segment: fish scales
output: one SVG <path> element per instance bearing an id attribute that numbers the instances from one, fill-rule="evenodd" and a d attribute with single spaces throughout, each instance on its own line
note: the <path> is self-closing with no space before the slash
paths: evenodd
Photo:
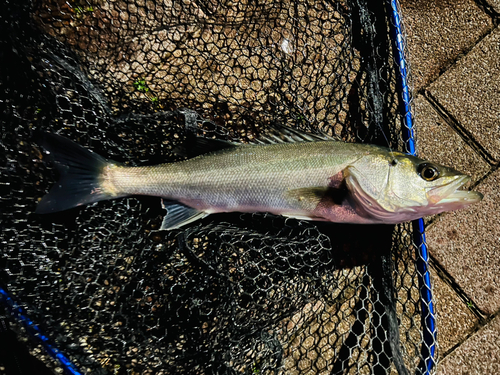
<path id="1" fill-rule="evenodd" d="M 237 211 L 255 211 L 255 207 L 267 207 L 267 211 L 277 213 L 298 208 L 292 199 L 286 197 L 285 193 L 290 190 L 311 187 L 328 187 L 331 182 L 330 178 L 336 175 L 350 163 L 360 157 L 357 145 L 338 142 L 326 141 L 288 144 L 256 145 L 242 146 L 216 152 L 180 162 L 148 167 L 119 167 L 114 169 L 110 177 L 119 195 L 123 194 L 130 195 L 138 194 L 159 196 L 175 200 L 196 208 L 210 212 Z"/>

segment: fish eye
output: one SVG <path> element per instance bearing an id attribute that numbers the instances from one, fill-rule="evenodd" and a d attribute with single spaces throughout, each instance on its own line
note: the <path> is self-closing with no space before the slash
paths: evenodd
<path id="1" fill-rule="evenodd" d="M 439 173 L 438 169 L 434 166 L 430 164 L 424 163 L 425 164 L 420 164 L 418 167 L 418 173 L 424 180 L 429 181 L 433 181 L 439 177 Z"/>

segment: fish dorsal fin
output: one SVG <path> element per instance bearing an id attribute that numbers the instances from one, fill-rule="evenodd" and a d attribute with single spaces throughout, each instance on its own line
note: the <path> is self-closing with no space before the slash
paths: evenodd
<path id="1" fill-rule="evenodd" d="M 285 126 L 275 126 L 267 129 L 256 137 L 247 143 L 255 145 L 307 142 L 322 141 L 328 140 L 331 141 L 339 141 L 340 139 L 332 137 L 323 133 L 306 133 L 299 130 L 290 128 Z M 186 142 L 173 150 L 178 154 L 190 158 L 217 151 L 234 148 L 240 146 L 241 144 L 224 140 L 208 138 L 198 136 L 193 132 L 188 132 Z"/>
<path id="2" fill-rule="evenodd" d="M 188 135 L 186 142 L 182 145 L 174 149 L 174 152 L 179 155 L 191 158 L 212 152 L 219 151 L 225 149 L 230 149 L 238 146 L 237 144 L 227 141 L 223 140 L 206 138 L 193 135 Z"/>
<path id="3" fill-rule="evenodd" d="M 186 108 L 178 110 L 184 116 L 187 135 L 186 145 L 176 149 L 175 152 L 183 156 L 192 157 L 228 148 L 237 147 L 240 143 L 223 140 L 206 138 L 198 136 L 199 127 L 198 122 L 202 119 L 197 112 Z M 253 139 L 247 141 L 247 143 L 257 145 L 264 144 L 294 143 L 299 142 L 330 141 L 341 141 L 340 137 L 331 136 L 319 130 L 313 133 L 303 131 L 279 124 L 274 124 L 267 127 Z M 217 129 L 217 125 L 213 124 Z"/>
<path id="4" fill-rule="evenodd" d="M 202 120 L 201 116 L 195 111 L 185 108 L 183 108 L 177 111 L 184 116 L 185 121 L 186 139 L 184 143 L 178 146 L 173 150 L 176 154 L 190 158 L 216 151 L 233 148 L 239 145 L 226 140 L 205 137 L 197 135 L 199 130 L 198 124 L 200 120 Z"/>
<path id="5" fill-rule="evenodd" d="M 160 230 L 168 230 L 177 229 L 187 224 L 202 218 L 206 217 L 208 214 L 202 211 L 197 210 L 179 203 L 162 199 L 162 208 L 166 209 L 167 213 L 164 218 L 161 226 Z"/>
<path id="6" fill-rule="evenodd" d="M 339 141 L 341 139 L 330 136 L 323 132 L 313 133 L 308 133 L 282 125 L 275 125 L 266 129 L 249 143 L 254 144 L 265 144 L 288 143 L 304 142 L 325 141 Z"/>
<path id="7" fill-rule="evenodd" d="M 192 110 L 184 108 L 178 111 L 185 117 L 185 126 L 187 138 L 183 145 L 177 147 L 173 150 L 178 154 L 190 158 L 212 152 L 238 147 L 241 143 L 217 139 L 203 137 L 198 135 L 198 123 L 201 118 L 199 114 Z M 342 141 L 337 137 L 331 136 L 321 131 L 313 133 L 309 133 L 283 125 L 275 124 L 267 127 L 253 139 L 247 141 L 248 144 L 258 145 L 261 144 L 274 144 L 321 141 Z"/>

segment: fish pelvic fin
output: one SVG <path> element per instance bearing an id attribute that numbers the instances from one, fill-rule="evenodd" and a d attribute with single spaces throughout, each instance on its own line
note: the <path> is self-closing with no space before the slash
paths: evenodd
<path id="1" fill-rule="evenodd" d="M 166 209 L 167 213 L 164 218 L 161 226 L 159 230 L 168 230 L 177 229 L 196 220 L 201 219 L 207 216 L 208 214 L 204 212 L 195 209 L 176 202 L 169 201 L 162 199 L 162 208 Z"/>
<path id="2" fill-rule="evenodd" d="M 38 135 L 36 141 L 46 152 L 59 172 L 59 180 L 39 202 L 35 212 L 41 214 L 63 211 L 75 207 L 99 201 L 122 197 L 104 177 L 107 170 L 116 166 L 114 162 L 109 161 L 95 153 L 64 137 L 55 134 L 43 133 Z"/>

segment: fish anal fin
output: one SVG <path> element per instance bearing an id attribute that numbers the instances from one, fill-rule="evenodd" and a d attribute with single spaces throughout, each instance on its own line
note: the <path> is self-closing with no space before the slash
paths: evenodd
<path id="1" fill-rule="evenodd" d="M 203 218 L 209 215 L 203 211 L 198 210 L 184 205 L 180 203 L 166 200 L 162 199 L 162 207 L 168 211 L 164 218 L 161 226 L 159 230 L 168 230 L 177 229 L 185 225 L 195 221 Z"/>

